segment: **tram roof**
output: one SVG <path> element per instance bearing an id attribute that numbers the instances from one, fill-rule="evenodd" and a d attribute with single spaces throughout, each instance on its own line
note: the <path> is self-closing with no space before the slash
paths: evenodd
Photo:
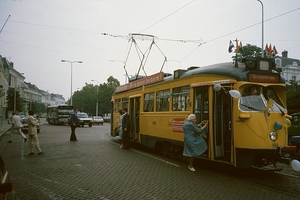
<path id="1" fill-rule="evenodd" d="M 205 66 L 201 67 L 193 66 L 186 70 L 181 69 L 174 71 L 174 75 L 167 73 L 165 73 L 161 72 L 157 74 L 154 75 L 160 75 L 160 73 L 164 74 L 163 75 L 163 81 L 171 81 L 175 79 L 187 78 L 192 76 L 201 75 L 215 75 L 227 77 L 232 78 L 238 81 L 249 81 L 249 74 L 252 73 L 259 74 L 263 76 L 264 74 L 267 76 L 271 74 L 276 74 L 279 78 L 280 79 L 278 83 L 285 83 L 285 79 L 276 71 L 272 70 L 268 72 L 264 72 L 252 70 L 247 69 L 246 65 L 243 63 L 237 63 L 237 67 L 235 63 L 231 62 L 226 62 L 228 63 L 222 63 Z M 145 84 L 141 82 L 139 84 L 135 84 L 137 80 L 127 84 L 118 87 L 116 88 L 115 93 L 117 93 L 144 86 Z M 159 83 L 160 81 L 158 82 L 154 82 L 146 84 L 146 85 L 150 85 Z M 142 80 L 146 78 L 145 76 L 144 78 L 140 79 L 144 82 L 147 82 Z"/>
<path id="2" fill-rule="evenodd" d="M 235 64 L 230 62 L 226 62 L 228 63 L 220 63 L 202 67 L 199 67 L 191 70 L 187 70 L 181 77 L 183 78 L 184 77 L 202 74 L 207 74 L 225 76 L 230 77 L 235 79 L 239 81 L 247 80 L 247 74 L 248 70 L 246 70 L 244 63 L 238 63 L 238 67 L 235 67 Z"/>
<path id="3" fill-rule="evenodd" d="M 225 63 L 220 63 L 202 67 L 197 67 L 199 68 L 191 67 L 195 69 L 185 71 L 180 78 L 182 78 L 195 75 L 203 74 L 207 74 L 224 76 L 233 78 L 238 81 L 248 81 L 248 74 L 249 70 L 246 67 L 244 63 L 238 63 L 237 67 L 236 68 L 235 63 L 229 62 Z M 280 81 L 281 83 L 285 83 L 285 79 L 281 76 L 280 77 Z M 272 74 L 278 74 L 278 72 L 274 70 L 273 69 Z"/>

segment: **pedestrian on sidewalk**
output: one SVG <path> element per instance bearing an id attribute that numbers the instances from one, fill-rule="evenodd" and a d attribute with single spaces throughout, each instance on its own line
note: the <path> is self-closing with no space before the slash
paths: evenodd
<path id="1" fill-rule="evenodd" d="M 78 109 L 74 109 L 74 113 L 72 115 L 71 113 L 70 122 L 71 132 L 70 141 L 78 141 L 75 133 L 75 129 L 76 129 L 79 123 L 78 116 L 77 118 Z"/>
<path id="2" fill-rule="evenodd" d="M 34 111 L 32 110 L 29 111 L 28 126 L 28 136 L 29 134 L 28 149 L 29 155 L 34 155 L 35 153 L 33 151 L 33 145 L 35 145 L 35 146 L 38 151 L 38 155 L 43 154 L 43 152 L 40 147 L 39 142 L 39 140 L 37 134 L 37 128 L 36 126 L 38 122 L 34 118 Z"/>
<path id="3" fill-rule="evenodd" d="M 24 140 L 24 144 L 27 140 L 27 137 L 25 135 L 22 131 L 21 129 L 23 126 L 23 124 L 22 124 L 20 116 L 16 115 L 16 114 L 14 111 L 12 114 L 12 120 L 11 135 L 11 140 L 8 141 L 8 143 L 12 143 L 13 139 L 13 135 L 16 130 L 23 138 Z"/>

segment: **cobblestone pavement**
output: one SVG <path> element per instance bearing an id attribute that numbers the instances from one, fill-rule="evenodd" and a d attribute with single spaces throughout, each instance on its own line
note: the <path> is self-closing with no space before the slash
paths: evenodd
<path id="1" fill-rule="evenodd" d="M 15 134 L 13 143 L 7 143 L 9 137 L 8 133 L 0 136 L 0 153 L 5 161 L 16 189 L 17 199 L 26 200 L 42 200 L 79 199 L 101 199 L 105 200 L 124 199 L 133 200 L 184 199 L 188 200 L 195 199 L 299 199 L 297 197 L 264 185 L 257 185 L 252 182 L 246 181 L 230 175 L 219 174 L 212 170 L 196 167 L 196 172 L 192 172 L 187 169 L 187 163 L 157 156 L 137 149 L 121 150 L 115 139 L 108 135 L 109 125 L 78 128 L 76 132 L 79 142 L 69 142 L 70 128 L 66 126 L 57 126 L 42 124 L 39 136 L 41 147 L 46 154 L 29 156 L 27 150 L 27 143 L 23 143 L 23 139 Z"/>

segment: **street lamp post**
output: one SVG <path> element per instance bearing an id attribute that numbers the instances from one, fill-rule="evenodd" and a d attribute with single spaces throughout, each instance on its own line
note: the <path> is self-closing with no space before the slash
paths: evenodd
<path id="1" fill-rule="evenodd" d="M 264 8 L 263 4 L 261 0 L 257 0 L 261 3 L 262 7 L 262 51 L 261 49 L 262 53 L 261 51 L 262 55 L 261 55 L 263 59 L 264 56 L 264 52 L 263 54 L 264 50 L 263 51 L 264 43 Z"/>
<path id="2" fill-rule="evenodd" d="M 61 62 L 67 62 L 71 63 L 71 97 L 70 95 L 71 104 L 72 106 L 72 71 L 73 63 L 82 63 L 82 61 L 75 61 L 61 60 Z"/>
<path id="3" fill-rule="evenodd" d="M 96 81 L 97 83 L 97 97 L 96 110 L 96 116 L 98 116 L 98 90 L 99 84 L 97 80 L 90 80 L 92 81 Z"/>

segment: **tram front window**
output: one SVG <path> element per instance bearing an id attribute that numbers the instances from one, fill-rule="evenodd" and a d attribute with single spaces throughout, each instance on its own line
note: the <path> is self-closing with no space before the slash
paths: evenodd
<path id="1" fill-rule="evenodd" d="M 246 111 L 255 111 L 253 112 L 261 111 L 265 110 L 267 107 L 270 112 L 285 112 L 285 109 L 282 104 L 275 92 L 272 88 L 268 87 L 264 88 L 265 87 L 253 86 L 248 86 L 243 92 L 239 102 L 239 106 L 241 110 Z"/>

